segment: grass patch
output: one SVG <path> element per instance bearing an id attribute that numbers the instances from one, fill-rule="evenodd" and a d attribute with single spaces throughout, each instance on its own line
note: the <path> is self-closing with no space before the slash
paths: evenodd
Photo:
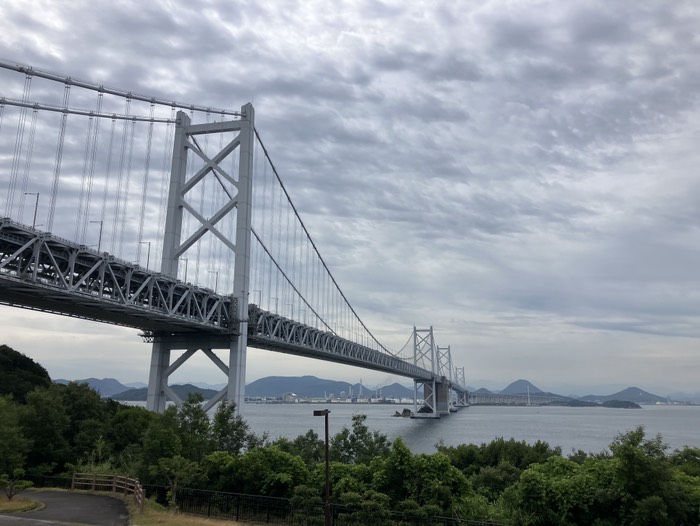
<path id="1" fill-rule="evenodd" d="M 3 495 L 0 499 L 0 513 L 15 513 L 33 510 L 40 506 L 40 503 L 23 497 L 15 497 L 10 501 Z"/>
<path id="2" fill-rule="evenodd" d="M 243 523 L 227 520 L 218 520 L 170 512 L 164 507 L 150 500 L 147 500 L 144 507 L 144 512 L 140 513 L 134 504 L 132 498 L 127 498 L 126 501 L 129 507 L 131 518 L 130 524 L 134 526 L 158 526 L 162 525 L 175 526 L 243 526 Z M 246 526 L 250 526 L 253 523 L 246 523 Z"/>

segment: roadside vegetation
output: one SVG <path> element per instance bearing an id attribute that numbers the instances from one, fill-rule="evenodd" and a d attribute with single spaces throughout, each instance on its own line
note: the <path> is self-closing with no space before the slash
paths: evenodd
<path id="1" fill-rule="evenodd" d="M 413 454 L 400 439 L 390 442 L 384 434 L 367 428 L 364 415 L 355 415 L 350 426 L 331 438 L 332 502 L 349 506 L 357 523 L 390 524 L 391 511 L 409 512 L 420 517 L 445 516 L 476 520 L 490 520 L 513 525 L 661 525 L 698 524 L 700 515 L 700 448 L 669 451 L 659 436 L 647 437 L 642 427 L 615 438 L 609 452 L 591 453 L 579 451 L 565 458 L 560 449 L 542 441 L 532 444 L 499 438 L 487 444 L 440 445 L 435 454 Z M 9 383 L 0 382 L 0 480 L 9 480 L 22 470 L 29 476 L 69 474 L 73 472 L 116 473 L 140 479 L 143 484 L 168 486 L 169 509 L 177 509 L 177 489 L 183 487 L 290 498 L 299 509 L 322 504 L 325 478 L 324 443 L 312 429 L 294 439 L 272 439 L 254 434 L 232 405 L 221 403 L 211 420 L 201 409 L 201 397 L 191 396 L 181 408 L 170 407 L 161 415 L 107 400 L 84 384 L 53 385 L 34 362 L 5 346 L 0 346 L 0 364 L 8 355 L 33 375 L 24 375 L 19 385 L 0 370 L 0 378 L 10 378 Z M 147 515 L 134 522 L 148 526 Z"/>

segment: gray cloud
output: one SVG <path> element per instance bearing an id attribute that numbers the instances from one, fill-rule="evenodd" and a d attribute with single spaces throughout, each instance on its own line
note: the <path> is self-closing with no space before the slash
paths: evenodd
<path id="1" fill-rule="evenodd" d="M 540 382 L 560 381 L 571 366 L 592 383 L 672 383 L 694 386 L 697 379 L 673 366 L 674 356 L 697 369 L 697 310 L 698 222 L 697 146 L 700 92 L 698 14 L 693 3 L 573 2 L 395 3 L 391 2 L 293 3 L 283 8 L 269 2 L 90 2 L 80 1 L 30 12 L 23 1 L 8 0 L 0 6 L 0 54 L 22 63 L 138 92 L 205 105 L 238 108 L 251 99 L 256 107 L 257 127 L 300 212 L 341 285 L 363 318 L 393 345 L 402 346 L 413 324 L 435 325 L 440 341 L 450 344 L 469 377 L 492 377 L 497 383 L 542 374 Z M 625 364 L 632 355 L 640 365 L 625 379 L 618 378 L 621 367 L 582 366 L 582 356 L 601 356 L 607 360 Z M 44 166 L 52 165 L 54 137 L 37 146 Z M 76 104 L 93 107 L 96 99 L 76 94 Z M 80 160 L 66 161 L 75 173 L 81 170 Z M 253 364 L 252 377 L 263 375 Z M 46 93 L 58 102 L 61 93 Z"/>

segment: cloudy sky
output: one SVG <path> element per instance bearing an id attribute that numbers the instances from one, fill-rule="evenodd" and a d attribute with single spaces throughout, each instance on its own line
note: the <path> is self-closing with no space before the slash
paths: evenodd
<path id="1" fill-rule="evenodd" d="M 522 377 L 545 390 L 580 394 L 633 385 L 659 393 L 700 390 L 700 173 L 700 7 L 695 1 L 414 1 L 289 2 L 210 0 L 206 1 L 4 0 L 0 5 L 0 57 L 111 86 L 170 99 L 236 109 L 251 100 L 256 108 L 256 125 L 303 218 L 346 295 L 368 326 L 394 348 L 403 344 L 414 326 L 434 326 L 439 345 L 451 345 L 455 364 L 464 366 L 469 385 L 501 388 Z M 40 361 L 54 378 L 115 377 L 123 382 L 147 380 L 150 349 L 134 331 L 1 307 L 2 342 Z M 247 381 L 269 375 L 307 374 L 377 385 L 396 380 L 381 374 L 250 350 Z M 217 369 L 201 359 L 175 379 L 222 382 Z"/>

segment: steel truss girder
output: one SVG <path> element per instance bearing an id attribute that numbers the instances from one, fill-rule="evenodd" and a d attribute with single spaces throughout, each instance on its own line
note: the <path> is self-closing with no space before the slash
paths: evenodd
<path id="1" fill-rule="evenodd" d="M 340 337 L 331 332 L 323 331 L 260 309 L 253 305 L 249 305 L 248 343 L 253 347 L 310 357 L 387 372 L 411 378 L 428 380 L 432 378 L 432 372 L 421 368 L 396 356 L 364 346 Z"/>
<path id="2" fill-rule="evenodd" d="M 228 334 L 235 333 L 238 326 L 233 302 L 230 297 L 219 295 L 208 289 L 193 286 L 159 273 L 152 272 L 137 265 L 42 232 L 5 218 L 0 218 L 0 303 L 51 312 L 119 325 L 150 330 L 194 330 Z"/>

